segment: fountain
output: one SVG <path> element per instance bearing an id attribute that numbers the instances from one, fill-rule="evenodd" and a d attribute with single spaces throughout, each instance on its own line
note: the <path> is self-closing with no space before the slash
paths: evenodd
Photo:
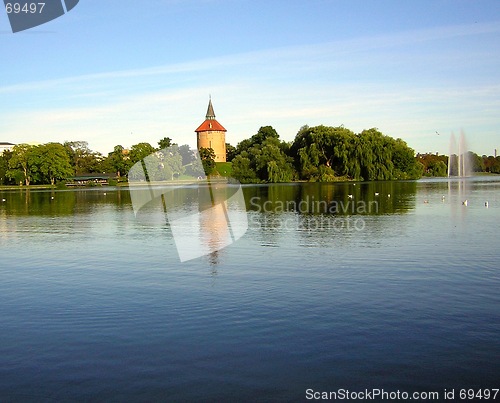
<path id="1" fill-rule="evenodd" d="M 470 176 L 471 172 L 471 161 L 470 154 L 467 150 L 467 145 L 463 131 L 462 131 L 459 138 L 458 145 L 457 144 L 454 133 L 451 134 L 450 141 L 450 148 L 448 164 L 448 177 L 454 176 L 461 177 L 465 177 Z"/>

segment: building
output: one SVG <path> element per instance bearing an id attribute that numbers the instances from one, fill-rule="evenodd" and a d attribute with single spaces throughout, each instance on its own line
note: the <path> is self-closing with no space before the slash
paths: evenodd
<path id="1" fill-rule="evenodd" d="M 10 143 L 6 142 L 0 142 L 0 155 L 2 155 L 4 151 L 11 151 L 15 144 Z"/>
<path id="2" fill-rule="evenodd" d="M 215 162 L 226 162 L 226 149 L 225 134 L 227 130 L 215 119 L 215 115 L 212 103 L 210 98 L 205 121 L 194 131 L 197 133 L 197 146 L 198 150 L 201 148 L 212 148 L 215 154 Z"/>

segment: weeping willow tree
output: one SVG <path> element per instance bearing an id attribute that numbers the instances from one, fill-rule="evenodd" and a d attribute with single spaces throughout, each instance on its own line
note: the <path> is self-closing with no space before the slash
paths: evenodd
<path id="1" fill-rule="evenodd" d="M 321 180 L 325 175 L 325 169 L 319 169 L 323 166 L 329 169 L 333 175 L 329 174 L 328 177 L 338 177 L 349 176 L 351 143 L 353 142 L 356 135 L 351 131 L 342 126 L 336 127 L 317 126 L 311 128 L 304 126 L 297 135 L 291 147 L 291 155 L 295 158 L 296 166 L 304 179 L 312 179 Z"/>
<path id="2" fill-rule="evenodd" d="M 299 131 L 290 149 L 290 153 L 294 158 L 296 167 L 302 179 L 319 181 L 344 179 L 367 180 L 384 180 L 417 178 L 421 174 L 414 157 L 414 152 L 403 140 L 390 137 L 383 134 L 375 128 L 365 130 L 357 134 L 342 126 L 336 127 L 319 126 L 313 127 L 304 126 Z"/>

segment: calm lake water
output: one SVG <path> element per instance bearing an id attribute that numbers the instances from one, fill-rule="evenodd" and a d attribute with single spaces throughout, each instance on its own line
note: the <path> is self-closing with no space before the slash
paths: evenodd
<path id="1" fill-rule="evenodd" d="M 181 263 L 167 223 L 145 223 L 135 218 L 128 189 L 102 188 L 67 191 L 0 191 L 0 242 L 0 401 L 9 401 L 257 401 L 306 401 L 306 390 L 322 391 L 380 389 L 387 391 L 439 391 L 466 388 L 500 388 L 500 271 L 499 267 L 500 177 L 408 182 L 243 186 L 250 228 L 242 238 L 219 252 Z"/>

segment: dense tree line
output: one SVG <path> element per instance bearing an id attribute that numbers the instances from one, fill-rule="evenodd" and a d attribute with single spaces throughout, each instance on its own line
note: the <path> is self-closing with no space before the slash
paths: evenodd
<path id="1" fill-rule="evenodd" d="M 157 180 L 186 173 L 197 176 L 204 172 L 195 172 L 197 164 L 192 165 L 195 155 L 188 145 L 179 146 L 172 143 L 170 138 L 166 137 L 158 142 L 158 147 L 154 147 L 148 143 L 142 142 L 132 146 L 130 150 L 126 150 L 123 146 L 117 145 L 106 157 L 89 149 L 88 143 L 83 141 L 59 143 L 49 143 L 35 146 L 24 144 L 20 144 L 13 147 L 12 151 L 5 151 L 0 157 L 0 185 L 7 185 L 54 184 L 60 181 L 65 181 L 71 177 L 95 173 L 106 174 L 119 178 L 125 177 L 135 163 L 147 157 L 150 164 L 154 162 L 163 169 L 150 173 Z M 207 168 L 215 166 L 210 150 L 204 153 L 206 161 L 202 161 Z M 167 159 L 160 151 L 169 147 L 170 154 Z"/>
<path id="2" fill-rule="evenodd" d="M 500 156 L 495 157 L 493 156 L 488 156 L 484 155 L 482 156 L 482 160 L 484 171 L 484 172 L 495 173 L 500 174 Z"/>
<path id="3" fill-rule="evenodd" d="M 422 164 L 424 176 L 433 176 L 438 177 L 443 176 L 447 176 L 448 167 L 448 163 L 449 157 L 444 155 L 434 154 L 428 153 L 426 154 L 417 154 L 416 158 L 418 162 Z"/>
<path id="4" fill-rule="evenodd" d="M 314 127 L 303 126 L 298 132 L 293 142 L 289 143 L 280 140 L 277 132 L 270 126 L 261 127 L 257 133 L 250 138 L 242 141 L 236 147 L 226 144 L 228 162 L 233 161 L 233 175 L 243 183 L 262 182 L 287 182 L 291 180 L 324 181 L 353 180 L 367 180 L 417 179 L 423 176 L 448 176 L 448 156 L 432 154 L 417 154 L 401 139 L 395 139 L 382 133 L 375 128 L 365 130 L 357 134 L 342 126 L 330 127 L 321 125 Z M 470 164 L 471 172 L 481 172 L 500 173 L 500 157 L 481 156 L 469 151 L 467 157 Z"/>
<path id="5" fill-rule="evenodd" d="M 423 166 L 423 176 L 433 176 L 438 177 L 447 176 L 448 170 L 449 156 L 436 154 L 426 153 L 428 154 L 417 154 L 416 158 Z M 484 155 L 480 156 L 478 154 L 469 151 L 466 156 L 472 173 L 476 173 L 483 172 L 500 174 L 500 156 L 497 157 Z M 453 167 L 453 162 L 452 162 L 451 173 L 456 175 L 458 170 L 457 166 L 456 166 L 458 159 L 457 155 L 452 155 L 452 161 L 455 161 Z"/>
<path id="6" fill-rule="evenodd" d="M 260 127 L 257 134 L 239 143 L 235 150 L 231 150 L 233 154 L 233 175 L 242 182 L 286 182 L 296 179 L 311 181 L 367 180 L 413 179 L 422 176 L 423 167 L 415 158 L 414 150 L 408 147 L 404 141 L 384 135 L 376 129 L 369 129 L 357 134 L 342 126 L 338 127 L 317 126 L 313 127 L 304 126 L 298 132 L 293 142 L 289 143 L 279 140 L 279 135 L 271 126 Z"/>
<path id="7" fill-rule="evenodd" d="M 74 171 L 71 165 L 70 158 L 64 145 L 57 143 L 48 143 L 37 146 L 22 144 L 14 146 L 12 151 L 4 152 L 2 156 L 2 167 L 4 168 L 2 182 L 5 184 L 13 183 L 18 184 L 24 183 L 27 187 L 32 183 L 44 183 L 53 184 L 57 181 L 72 175 Z"/>
<path id="8" fill-rule="evenodd" d="M 390 137 L 373 128 L 356 133 L 342 126 L 330 127 L 321 125 L 313 127 L 302 126 L 292 142 L 282 141 L 274 128 L 270 126 L 261 127 L 256 134 L 240 142 L 236 147 L 226 143 L 227 161 L 232 161 L 232 175 L 242 183 L 269 182 L 287 182 L 296 180 L 317 181 L 417 179 L 423 176 L 447 176 L 448 156 L 433 154 L 416 154 L 403 140 Z M 161 171 L 152 174 L 156 179 L 171 178 L 185 174 L 198 176 L 204 173 L 194 171 L 196 164 L 192 164 L 194 157 L 193 150 L 187 145 L 178 146 L 167 136 L 158 142 L 157 147 L 145 142 L 135 144 L 128 150 L 119 144 L 106 156 L 89 149 L 87 141 L 79 141 L 60 143 L 49 143 L 36 146 L 24 144 L 16 145 L 12 151 L 5 151 L 0 157 L 0 184 L 54 184 L 59 181 L 64 181 L 73 176 L 96 173 L 108 174 L 126 180 L 126 175 L 134 175 L 130 170 L 135 163 L 148 157 L 150 162 L 162 167 Z M 469 152 L 472 172 L 500 173 L 500 157 L 482 156 Z M 206 174 L 218 174 L 213 149 L 200 149 L 200 156 Z M 171 146 L 169 159 L 160 151 Z"/>

